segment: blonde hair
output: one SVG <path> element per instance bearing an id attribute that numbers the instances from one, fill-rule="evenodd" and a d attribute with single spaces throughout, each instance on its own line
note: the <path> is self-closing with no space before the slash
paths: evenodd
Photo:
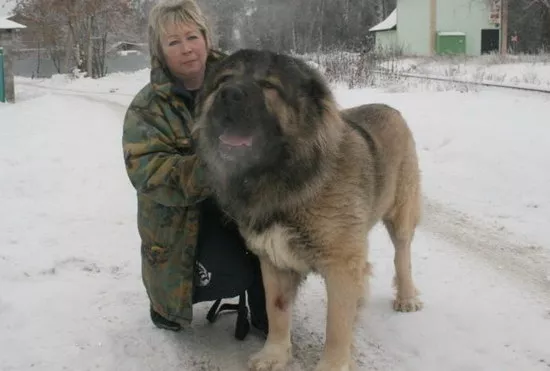
<path id="1" fill-rule="evenodd" d="M 166 31 L 166 27 L 171 24 L 195 24 L 205 39 L 208 51 L 211 46 L 211 37 L 207 19 L 196 2 L 193 0 L 160 0 L 151 10 L 149 16 L 149 24 L 148 28 L 150 53 L 152 57 L 157 57 L 160 61 L 164 63 L 164 58 L 161 43 L 161 37 Z"/>

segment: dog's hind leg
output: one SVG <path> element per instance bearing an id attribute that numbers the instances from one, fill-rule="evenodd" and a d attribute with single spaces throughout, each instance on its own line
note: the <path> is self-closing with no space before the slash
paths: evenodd
<path id="1" fill-rule="evenodd" d="M 415 231 L 420 219 L 420 195 L 417 187 L 414 183 L 410 183 L 403 187 L 398 195 L 398 201 L 392 210 L 383 219 L 384 224 L 389 234 L 395 249 L 394 261 L 395 269 L 394 284 L 396 287 L 396 296 L 393 306 L 396 311 L 407 312 L 413 312 L 421 309 L 423 305 L 418 296 L 418 292 L 416 288 L 412 277 L 411 246 Z"/>
<path id="2" fill-rule="evenodd" d="M 277 269 L 268 259 L 260 258 L 261 264 L 262 275 L 266 296 L 266 306 L 269 330 L 267 339 L 262 350 L 251 357 L 249 363 L 249 369 L 256 371 L 274 371 L 283 370 L 285 366 L 289 361 L 291 357 L 291 327 L 292 309 L 298 287 L 301 281 L 301 276 L 291 271 Z"/>

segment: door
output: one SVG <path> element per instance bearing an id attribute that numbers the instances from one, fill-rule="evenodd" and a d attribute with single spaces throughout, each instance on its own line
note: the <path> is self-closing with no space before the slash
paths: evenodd
<path id="1" fill-rule="evenodd" d="M 500 48 L 499 49 L 500 34 L 499 29 L 482 29 L 481 32 L 481 54 L 486 54 L 494 52 L 499 52 Z"/>

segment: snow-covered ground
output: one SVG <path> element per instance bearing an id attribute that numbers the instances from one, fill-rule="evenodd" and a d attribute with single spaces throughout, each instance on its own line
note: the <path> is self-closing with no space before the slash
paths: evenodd
<path id="1" fill-rule="evenodd" d="M 479 57 L 447 57 L 425 58 L 395 58 L 382 63 L 381 67 L 397 73 L 403 73 L 425 75 L 474 82 L 478 82 L 536 88 L 550 90 L 550 54 L 533 56 L 525 55 L 510 55 L 505 57 L 497 55 L 486 55 Z"/>
<path id="2" fill-rule="evenodd" d="M 0 219 L 0 371 L 43 370 L 244 370 L 248 355 L 261 347 L 262 340 L 252 334 L 242 343 L 233 339 L 234 315 L 226 316 L 212 326 L 205 319 L 208 304 L 198 305 L 194 327 L 178 334 L 154 329 L 148 317 L 148 305 L 141 281 L 134 192 L 126 177 L 121 150 L 121 125 L 127 104 L 148 78 L 148 70 L 132 74 L 115 74 L 96 81 L 61 77 L 39 81 L 16 77 L 17 104 L 0 104 L 0 204 L 4 207 Z M 398 314 L 391 310 L 393 263 L 393 250 L 388 237 L 380 227 L 371 233 L 371 259 L 374 266 L 371 299 L 356 328 L 359 370 L 495 371 L 550 370 L 550 233 L 547 229 L 550 221 L 550 126 L 548 122 L 550 96 L 486 89 L 465 92 L 442 91 L 417 84 L 413 86 L 355 90 L 335 89 L 336 96 L 343 107 L 370 102 L 385 102 L 403 111 L 415 135 L 422 167 L 425 196 L 425 216 L 413 245 L 413 271 L 426 306 L 420 313 Z M 301 292 L 295 310 L 295 358 L 289 370 L 310 370 L 321 351 L 324 337 L 325 295 L 322 282 L 312 275 Z"/>

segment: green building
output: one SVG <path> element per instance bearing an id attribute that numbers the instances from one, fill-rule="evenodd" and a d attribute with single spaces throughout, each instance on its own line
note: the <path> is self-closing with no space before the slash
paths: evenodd
<path id="1" fill-rule="evenodd" d="M 405 55 L 427 56 L 437 54 L 460 54 L 473 56 L 500 51 L 500 40 L 501 0 L 397 0 L 397 7 L 385 20 L 368 30 L 375 35 L 375 44 L 377 49 L 403 51 Z"/>

